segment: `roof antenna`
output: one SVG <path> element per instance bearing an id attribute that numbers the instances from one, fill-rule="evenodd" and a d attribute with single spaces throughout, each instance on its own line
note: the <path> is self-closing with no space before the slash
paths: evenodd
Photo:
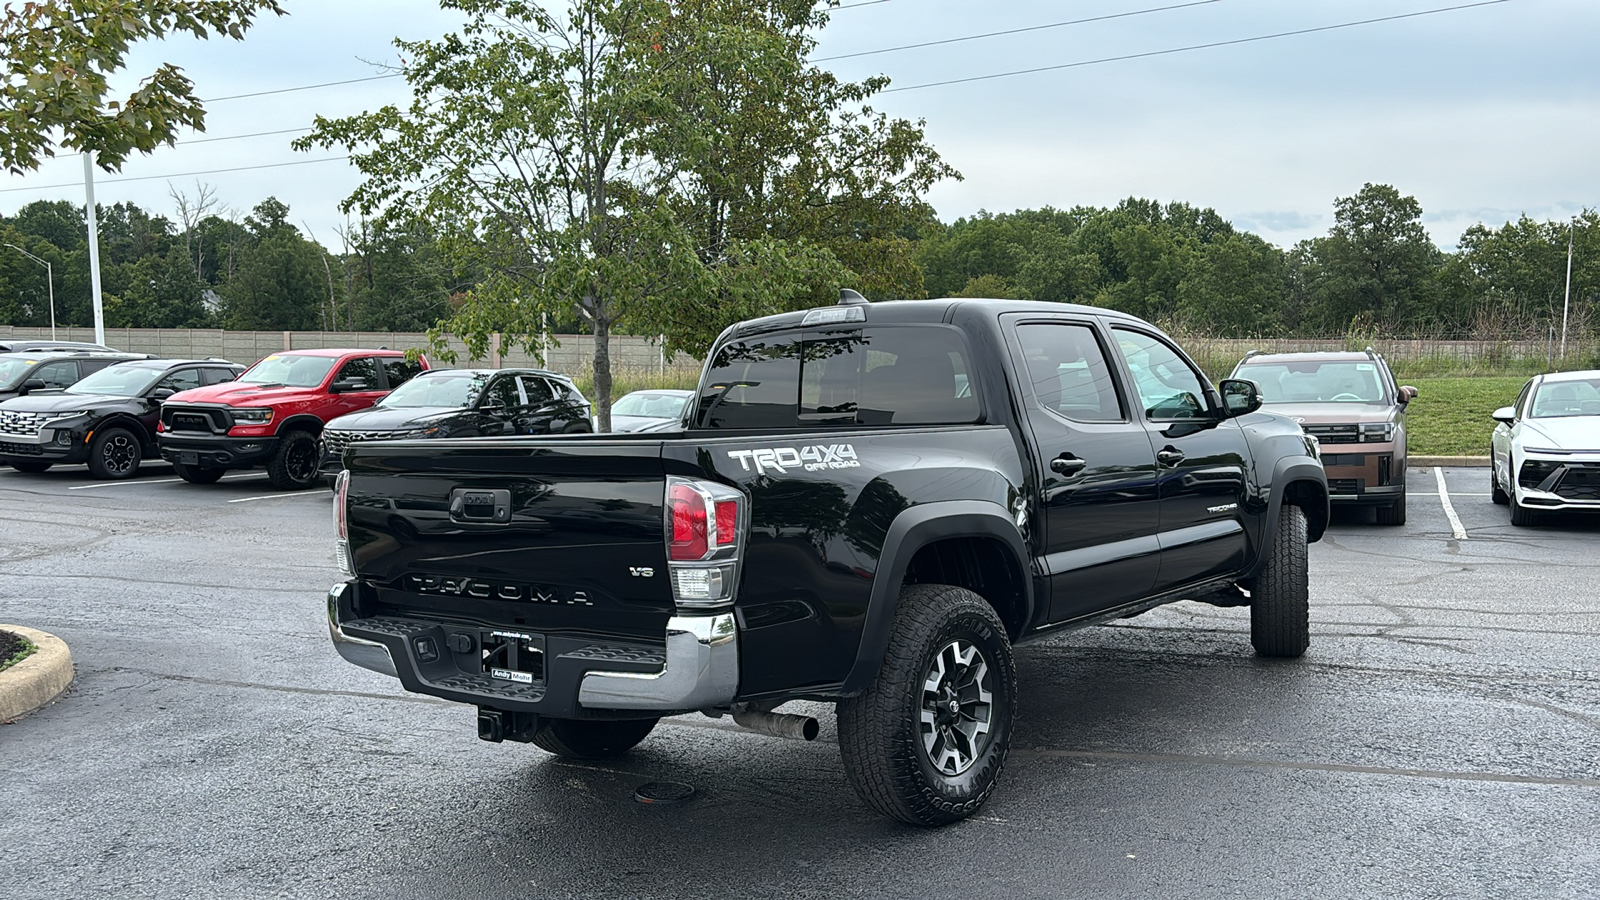
<path id="1" fill-rule="evenodd" d="M 839 294 L 838 305 L 858 305 L 865 304 L 869 302 L 865 297 L 856 291 L 846 288 L 840 290 Z"/>

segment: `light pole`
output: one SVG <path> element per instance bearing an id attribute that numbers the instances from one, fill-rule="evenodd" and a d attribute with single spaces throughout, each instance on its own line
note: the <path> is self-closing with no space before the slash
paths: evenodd
<path id="1" fill-rule="evenodd" d="M 1564 296 L 1561 341 L 1561 358 L 1565 359 L 1565 352 L 1570 294 L 1573 248 L 1575 233 L 1575 223 L 1576 217 L 1574 217 L 1569 226 L 1569 245 L 1567 257 L 1566 276 L 1566 284 Z"/>
<path id="2" fill-rule="evenodd" d="M 16 250 L 36 262 L 43 264 L 47 270 L 47 284 L 49 299 L 51 334 L 52 341 L 56 338 L 56 326 L 53 296 L 53 268 L 51 263 L 38 257 L 15 245 L 7 243 L 6 246 Z"/>

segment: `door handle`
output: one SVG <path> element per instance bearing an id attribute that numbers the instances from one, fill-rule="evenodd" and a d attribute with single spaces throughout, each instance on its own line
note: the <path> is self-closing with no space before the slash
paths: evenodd
<path id="1" fill-rule="evenodd" d="M 1161 464 L 1170 467 L 1175 467 L 1185 459 L 1185 454 L 1181 451 L 1175 448 L 1169 446 L 1157 452 L 1156 457 L 1157 461 Z"/>
<path id="2" fill-rule="evenodd" d="M 1064 453 L 1050 461 L 1050 469 L 1059 474 L 1068 476 L 1075 475 L 1082 471 L 1087 465 L 1087 461 L 1067 453 Z"/>

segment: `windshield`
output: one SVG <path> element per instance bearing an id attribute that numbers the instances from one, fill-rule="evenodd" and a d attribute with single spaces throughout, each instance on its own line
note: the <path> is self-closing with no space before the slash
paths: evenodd
<path id="1" fill-rule="evenodd" d="M 12 389 L 24 379 L 25 373 L 35 365 L 37 361 L 18 357 L 10 357 L 0 356 L 0 389 Z"/>
<path id="2" fill-rule="evenodd" d="M 1566 380 L 1542 383 L 1534 395 L 1530 416 L 1536 418 L 1545 418 L 1600 415 L 1600 379 Z"/>
<path id="3" fill-rule="evenodd" d="M 467 408 L 475 405 L 489 378 L 488 373 L 474 372 L 445 373 L 428 373 L 414 378 L 397 388 L 376 405 L 385 408 L 417 408 L 430 407 Z"/>
<path id="4" fill-rule="evenodd" d="M 113 365 L 85 377 L 66 389 L 67 393 L 91 395 L 107 395 L 125 397 L 138 396 L 166 373 L 166 368 L 154 369 L 143 366 Z"/>
<path id="5" fill-rule="evenodd" d="M 671 419 L 679 418 L 687 401 L 688 396 L 653 392 L 637 392 L 626 395 L 616 402 L 612 409 L 613 416 L 632 416 Z"/>
<path id="6" fill-rule="evenodd" d="M 1347 402 L 1354 403 L 1375 403 L 1385 401 L 1385 393 L 1376 364 L 1369 362 L 1337 361 L 1298 361 L 1285 363 L 1263 363 L 1241 366 L 1236 377 L 1252 380 L 1257 384 L 1266 403 Z"/>
<path id="7" fill-rule="evenodd" d="M 337 361 L 337 357 L 316 356 L 272 355 L 259 361 L 235 381 L 241 383 L 298 387 L 314 387 L 320 384 Z"/>

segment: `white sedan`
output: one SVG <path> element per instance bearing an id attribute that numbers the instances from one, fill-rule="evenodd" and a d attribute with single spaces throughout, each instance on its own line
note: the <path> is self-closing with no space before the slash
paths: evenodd
<path id="1" fill-rule="evenodd" d="M 1541 512 L 1575 510 L 1600 511 L 1600 370 L 1545 374 L 1532 378 L 1522 390 L 1514 405 L 1496 410 L 1491 417 L 1496 421 L 1491 448 L 1492 496 L 1495 503 L 1509 504 L 1512 525 L 1523 526 L 1538 524 Z"/>

